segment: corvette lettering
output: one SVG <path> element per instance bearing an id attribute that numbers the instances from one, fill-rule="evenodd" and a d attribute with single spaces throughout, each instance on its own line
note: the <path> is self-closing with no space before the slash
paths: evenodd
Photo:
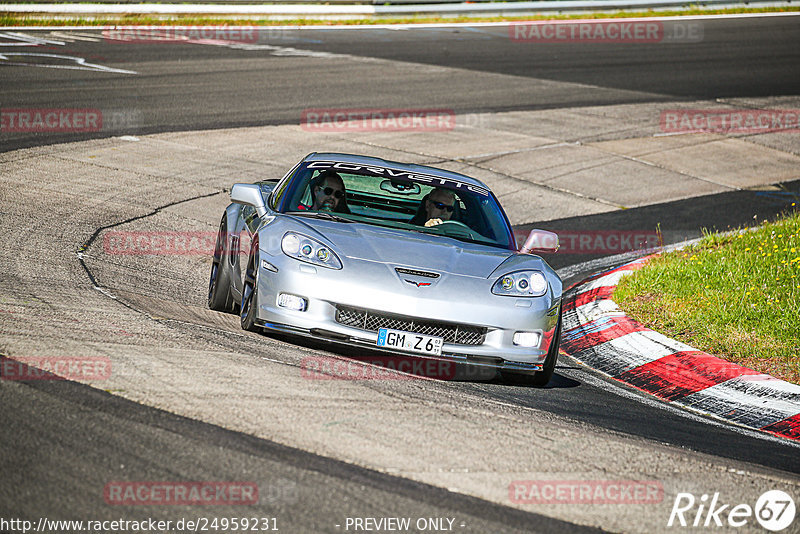
<path id="1" fill-rule="evenodd" d="M 440 276 L 438 273 L 434 273 L 430 272 L 417 270 L 401 268 L 395 268 L 395 271 L 399 274 L 406 274 L 415 276 L 419 276 L 429 278 L 437 278 Z"/>
<path id="2" fill-rule="evenodd" d="M 316 161 L 308 164 L 308 169 L 326 169 L 331 168 L 344 171 L 363 172 L 377 176 L 384 176 L 392 178 L 402 178 L 417 182 L 423 183 L 436 186 L 445 186 L 457 189 L 464 189 L 484 196 L 488 196 L 488 192 L 486 189 L 468 184 L 452 179 L 422 174 L 414 173 L 407 171 L 398 171 L 387 168 L 349 163 L 328 161 Z"/>

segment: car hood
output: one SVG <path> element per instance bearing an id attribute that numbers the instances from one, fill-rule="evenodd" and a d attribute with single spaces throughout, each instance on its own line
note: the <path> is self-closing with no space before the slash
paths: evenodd
<path id="1" fill-rule="evenodd" d="M 331 221 L 315 220 L 310 224 L 300 218 L 294 219 L 308 229 L 307 235 L 327 240 L 340 257 L 430 270 L 438 272 L 485 278 L 489 277 L 504 260 L 515 254 L 511 251 L 484 245 L 469 243 L 446 237 L 380 227 L 359 223 L 339 223 Z"/>

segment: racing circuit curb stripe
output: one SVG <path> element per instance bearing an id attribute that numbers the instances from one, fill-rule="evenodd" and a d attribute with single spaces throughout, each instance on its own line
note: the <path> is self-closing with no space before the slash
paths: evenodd
<path id="1" fill-rule="evenodd" d="M 789 383 L 708 354 L 651 330 L 626 316 L 611 298 L 620 279 L 640 268 L 655 255 L 650 255 L 618 267 L 598 273 L 572 286 L 566 293 L 563 306 L 562 349 L 573 358 L 615 379 L 670 403 L 729 422 L 793 440 L 800 440 L 800 386 Z"/>
<path id="2" fill-rule="evenodd" d="M 714 385 L 745 374 L 757 374 L 755 371 L 732 364 L 709 355 L 700 351 L 681 351 L 661 358 L 643 366 L 624 372 L 619 378 L 628 383 L 666 400 L 675 400 L 708 388 Z"/>
<path id="3" fill-rule="evenodd" d="M 776 423 L 762 428 L 762 430 L 778 435 L 790 438 L 791 439 L 800 440 L 800 415 L 796 415 Z"/>
<path id="4" fill-rule="evenodd" d="M 573 299 L 563 305 L 562 308 L 565 311 L 589 304 L 597 300 L 610 299 L 615 287 L 609 286 L 602 286 L 585 291 L 578 295 Z"/>

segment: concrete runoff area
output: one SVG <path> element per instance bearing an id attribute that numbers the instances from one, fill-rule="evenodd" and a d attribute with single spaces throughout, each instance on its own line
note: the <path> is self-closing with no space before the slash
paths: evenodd
<path id="1" fill-rule="evenodd" d="M 231 184 L 279 177 L 311 151 L 339 151 L 436 166 L 478 177 L 495 191 L 515 226 L 545 228 L 567 219 L 609 216 L 628 210 L 723 193 L 752 190 L 781 192 L 776 184 L 800 179 L 800 143 L 796 131 L 731 136 L 703 133 L 664 135 L 655 117 L 676 104 L 658 103 L 477 115 L 456 118 L 456 128 L 443 132 L 317 132 L 292 125 L 119 137 L 18 150 L 0 154 L 0 173 L 3 275 L 0 279 L 0 351 L 7 356 L 108 357 L 113 368 L 109 377 L 89 385 L 142 404 L 368 468 L 554 518 L 613 531 L 646 532 L 663 529 L 678 493 L 722 493 L 728 503 L 754 503 L 763 491 L 779 489 L 798 495 L 800 480 L 789 473 L 662 444 L 569 420 L 531 407 L 514 406 L 476 395 L 445 381 L 396 380 L 310 380 L 300 371 L 304 358 L 330 355 L 316 348 L 240 331 L 237 317 L 213 312 L 205 307 L 210 256 L 203 254 L 114 254 L 104 247 L 107 232 L 216 232 Z M 509 494 L 514 481 L 599 481 L 657 480 L 663 488 L 663 499 L 643 504 L 528 504 L 529 493 Z M 800 108 L 800 98 L 752 99 L 745 103 L 761 109 Z M 684 108 L 722 109 L 745 102 L 682 102 Z M 101 229 L 85 251 L 80 247 Z"/>

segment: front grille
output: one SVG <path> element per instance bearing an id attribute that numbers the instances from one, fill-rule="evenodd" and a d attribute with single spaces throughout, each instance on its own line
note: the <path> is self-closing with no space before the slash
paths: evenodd
<path id="1" fill-rule="evenodd" d="M 335 319 L 340 324 L 368 331 L 376 332 L 381 328 L 393 329 L 440 337 L 447 343 L 463 345 L 480 345 L 484 342 L 487 329 L 482 327 L 432 321 L 409 317 L 378 313 L 363 309 L 341 306 L 337 306 Z"/>

